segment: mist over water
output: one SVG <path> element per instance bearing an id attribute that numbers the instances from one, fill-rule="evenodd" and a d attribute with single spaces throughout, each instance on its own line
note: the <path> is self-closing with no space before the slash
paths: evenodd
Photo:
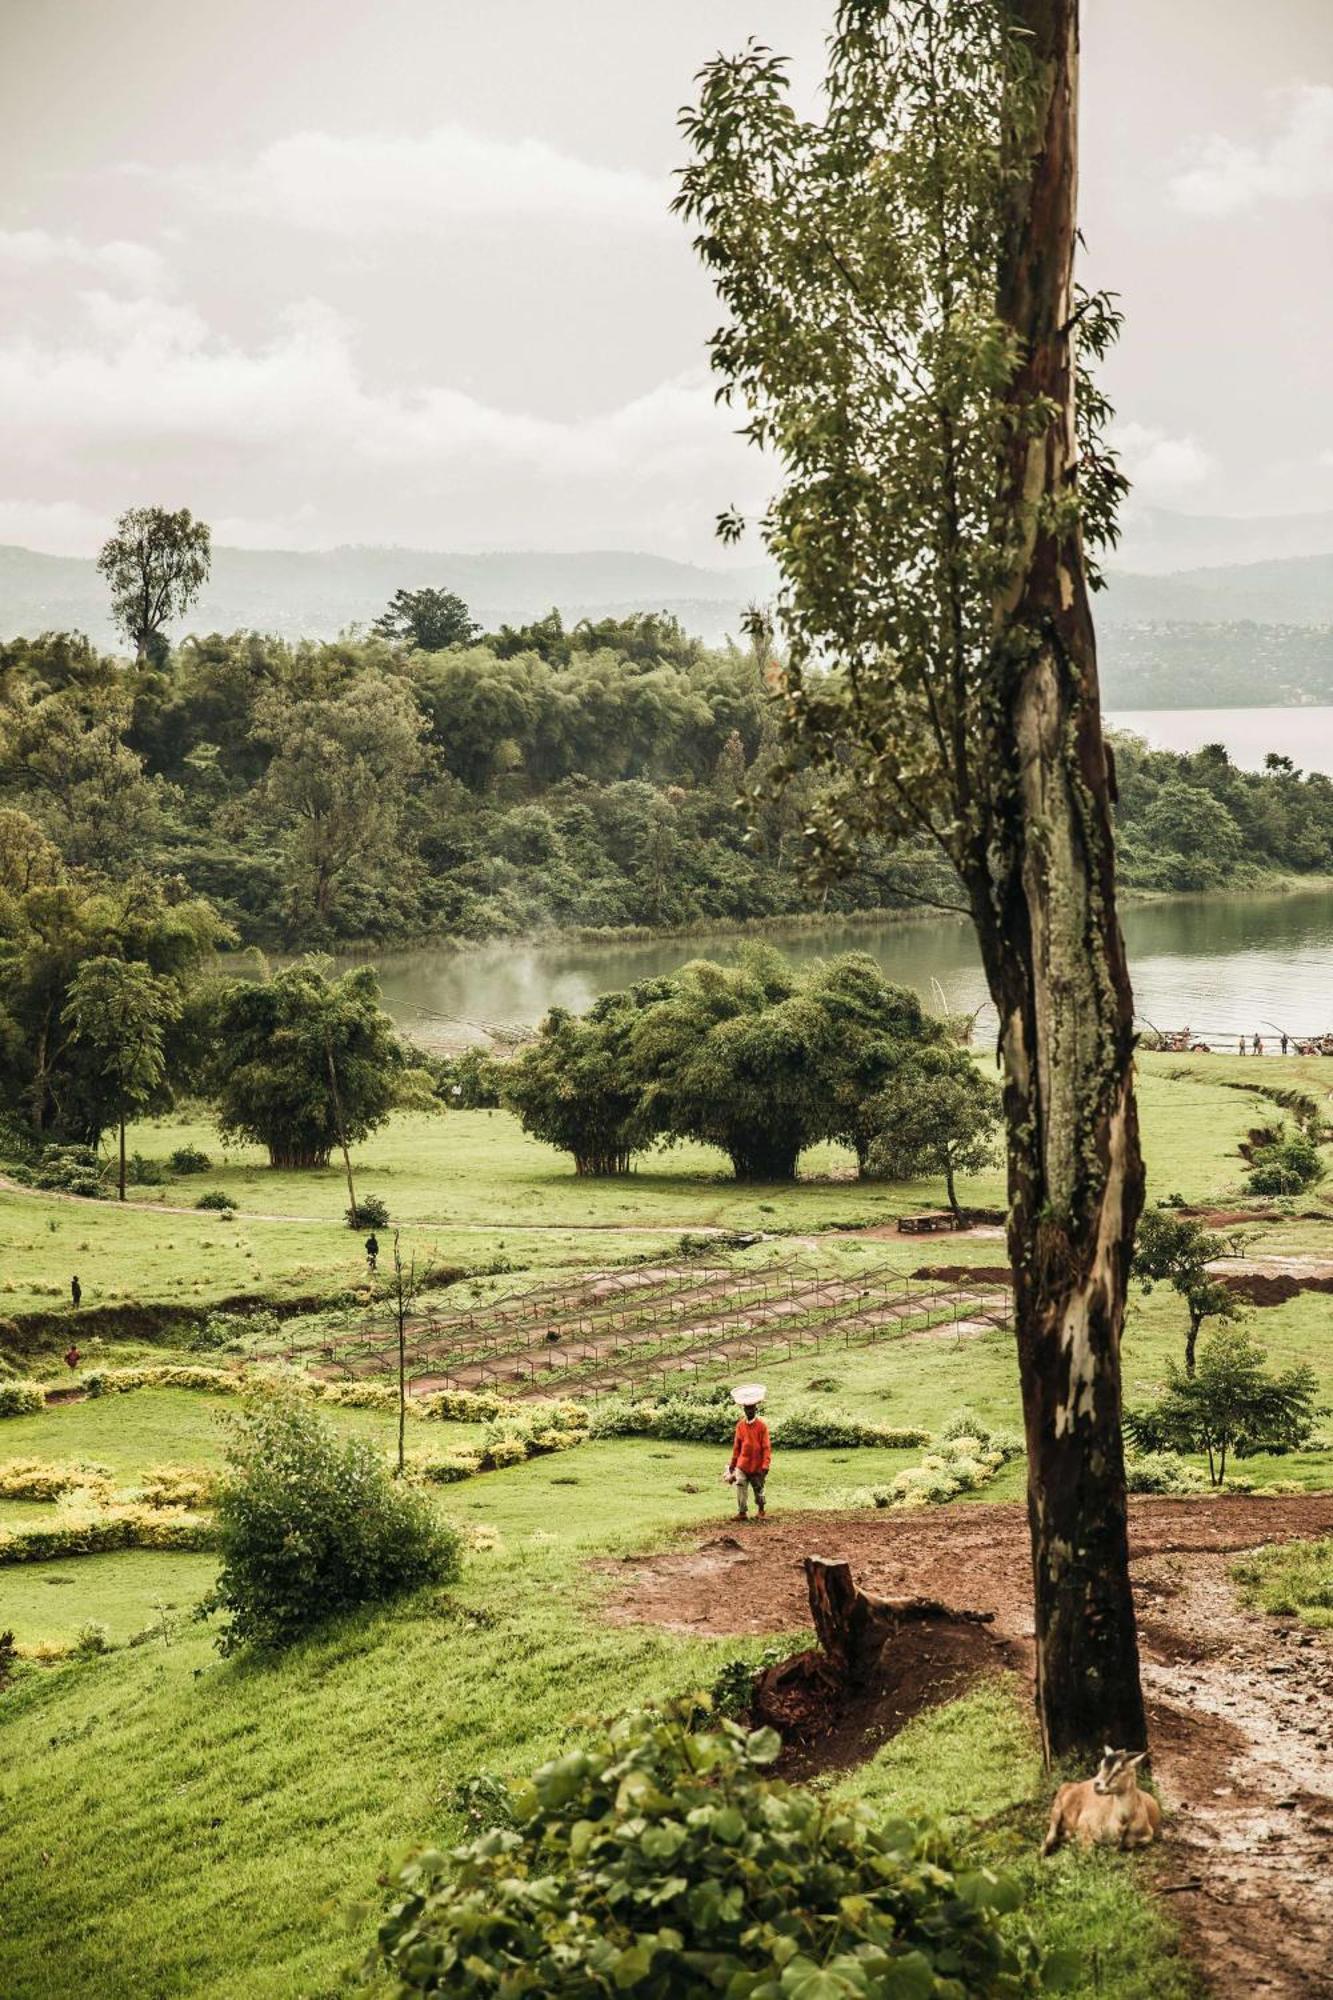
<path id="1" fill-rule="evenodd" d="M 1172 1028 L 1188 1025 L 1205 1038 L 1286 1032 L 1302 1036 L 1333 1029 L 1333 890 L 1282 895 L 1187 898 L 1125 907 L 1124 925 L 1141 1020 Z M 493 945 L 463 951 L 445 945 L 377 956 L 386 1006 L 406 1032 L 457 1039 L 466 1024 L 480 1040 L 486 1025 L 538 1021 L 553 1004 L 582 1012 L 602 993 L 672 971 L 694 957 L 734 958 L 746 940 L 725 933 L 627 944 Z M 944 917 L 906 922 L 840 923 L 770 937 L 772 943 L 797 963 L 854 949 L 870 953 L 893 980 L 916 989 L 929 1006 L 959 1011 L 982 1008 L 979 1033 L 993 1023 L 972 932 L 965 921 Z"/>

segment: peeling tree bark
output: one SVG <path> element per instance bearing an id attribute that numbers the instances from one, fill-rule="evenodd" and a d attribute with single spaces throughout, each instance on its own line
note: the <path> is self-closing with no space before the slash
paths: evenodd
<path id="1" fill-rule="evenodd" d="M 1010 1248 L 1028 1455 L 1040 1718 L 1047 1759 L 1146 1744 L 1130 1574 L 1121 1423 L 1120 1343 L 1134 1230 L 1143 1200 L 1143 1174 L 1133 1082 L 1132 1000 L 1115 901 L 1110 769 L 1101 729 L 1095 646 L 1079 523 L 1068 503 L 1077 477 L 1071 328 L 1076 217 L 1078 0 L 1006 0 L 1030 43 L 1041 95 L 1036 137 L 1013 194 L 999 284 L 1000 314 L 1020 338 L 1022 358 L 1008 400 L 1020 408 L 1048 398 L 1050 420 L 1015 430 L 1001 474 L 999 525 L 1014 556 L 997 604 L 992 709 L 995 763 L 1005 776 L 969 885 L 991 993 L 999 1013 L 1009 1136 Z"/>

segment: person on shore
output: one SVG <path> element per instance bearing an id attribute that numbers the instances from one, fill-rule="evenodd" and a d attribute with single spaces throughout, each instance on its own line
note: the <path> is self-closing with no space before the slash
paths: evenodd
<path id="1" fill-rule="evenodd" d="M 76 1273 L 71 1279 L 70 1289 L 72 1306 L 76 1310 L 81 1306 L 82 1291 L 79 1278 Z"/>
<path id="2" fill-rule="evenodd" d="M 1242 1033 L 1238 1039 L 1238 1054 L 1243 1057 L 1247 1054 L 1246 1036 Z"/>
<path id="3" fill-rule="evenodd" d="M 1255 1056 L 1263 1056 L 1263 1043 L 1257 1031 L 1253 1039 L 1253 1052 Z"/>
<path id="4" fill-rule="evenodd" d="M 768 1427 L 758 1412 L 766 1393 L 764 1386 L 759 1384 L 744 1384 L 733 1391 L 733 1400 L 741 1407 L 742 1415 L 735 1428 L 732 1454 L 726 1477 L 735 1488 L 738 1520 L 748 1520 L 748 1499 L 753 1493 L 758 1517 L 762 1521 L 766 1512 L 766 1480 L 771 1462 L 771 1441 Z"/>
<path id="5" fill-rule="evenodd" d="M 369 1273 L 374 1274 L 377 1269 L 377 1262 L 380 1248 L 377 1238 L 373 1231 L 365 1241 L 365 1250 Z"/>
<path id="6" fill-rule="evenodd" d="M 1280 1046 L 1281 1054 L 1285 1057 L 1288 1053 L 1289 1039 L 1286 1032 L 1280 1033 Z"/>

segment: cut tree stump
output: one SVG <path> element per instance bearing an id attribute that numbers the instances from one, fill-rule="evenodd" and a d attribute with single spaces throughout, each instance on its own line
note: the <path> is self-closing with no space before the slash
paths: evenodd
<path id="1" fill-rule="evenodd" d="M 802 1740 L 829 1727 L 838 1714 L 868 1697 L 886 1677 L 891 1681 L 903 1663 L 885 1657 L 885 1647 L 909 1625 L 941 1627 L 984 1626 L 992 1622 L 994 1613 L 954 1609 L 930 1597 L 882 1598 L 863 1592 L 855 1583 L 849 1562 L 806 1556 L 804 1563 L 810 1608 L 819 1644 L 767 1669 L 756 1678 L 752 1708 L 755 1720 L 776 1727 L 786 1740 Z M 956 1655 L 962 1635 L 950 1640 L 941 1635 L 941 1654 Z"/>

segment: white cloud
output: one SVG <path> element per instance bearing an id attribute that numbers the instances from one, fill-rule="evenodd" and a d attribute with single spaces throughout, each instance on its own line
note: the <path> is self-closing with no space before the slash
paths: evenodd
<path id="1" fill-rule="evenodd" d="M 1193 438 L 1174 438 L 1155 427 L 1135 422 L 1127 422 L 1116 427 L 1113 441 L 1138 492 L 1144 498 L 1169 497 L 1198 487 L 1212 477 L 1218 468 L 1214 457 Z"/>
<path id="2" fill-rule="evenodd" d="M 0 231 L 0 273 L 28 277 L 37 272 L 82 272 L 102 283 L 122 284 L 131 291 L 147 293 L 161 289 L 166 281 L 166 267 L 159 253 L 144 244 L 119 239 L 89 246 L 77 238 L 38 229 Z"/>
<path id="3" fill-rule="evenodd" d="M 422 136 L 304 132 L 273 142 L 244 167 L 207 166 L 184 170 L 178 177 L 188 190 L 209 205 L 308 230 L 340 236 L 424 233 L 458 220 L 518 217 L 547 222 L 570 220 L 597 225 L 652 226 L 668 222 L 669 187 L 636 170 L 592 163 L 561 152 L 539 139 L 496 137 L 447 123 Z"/>
<path id="4" fill-rule="evenodd" d="M 1333 85 L 1306 85 L 1281 93 L 1287 112 L 1281 129 L 1265 143 L 1242 144 L 1216 134 L 1197 142 L 1168 185 L 1176 206 L 1192 214 L 1215 217 L 1234 214 L 1266 201 L 1297 200 L 1333 196 Z"/>
<path id="5" fill-rule="evenodd" d="M 763 463 L 734 438 L 734 417 L 716 408 L 705 372 L 665 382 L 616 407 L 575 419 L 495 407 L 441 383 L 404 388 L 367 379 L 345 321 L 318 302 L 287 310 L 264 342 L 248 346 L 221 338 L 189 307 L 161 299 L 126 299 L 95 292 L 82 295 L 58 336 L 0 339 L 0 433 L 6 437 L 8 490 L 29 488 L 39 503 L 26 530 L 10 505 L 11 537 L 69 548 L 73 526 L 42 511 L 49 500 L 75 490 L 85 508 L 103 507 L 107 518 L 146 494 L 163 494 L 212 520 L 223 535 L 271 545 L 404 540 L 420 546 L 644 546 L 708 554 L 714 513 L 734 499 L 753 505 L 763 488 Z"/>

